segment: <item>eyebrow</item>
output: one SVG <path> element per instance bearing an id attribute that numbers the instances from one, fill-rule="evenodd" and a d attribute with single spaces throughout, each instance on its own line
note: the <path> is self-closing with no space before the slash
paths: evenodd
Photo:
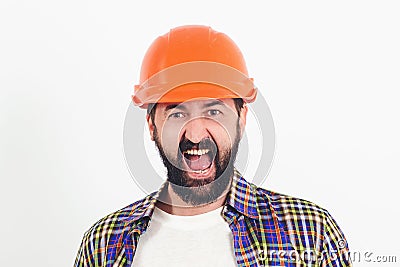
<path id="1" fill-rule="evenodd" d="M 173 109 L 177 108 L 175 109 L 179 109 L 185 111 L 187 110 L 186 107 L 183 106 L 178 104 L 171 104 L 167 106 L 166 107 L 164 111 L 164 115 L 166 115 L 169 110 Z"/>
<path id="2" fill-rule="evenodd" d="M 166 105 L 165 111 L 169 111 L 168 110 L 176 108 L 178 105 L 179 104 L 171 104 L 167 106 Z"/>
<path id="3" fill-rule="evenodd" d="M 185 111 L 187 111 L 187 108 L 179 103 L 180 104 L 171 104 L 165 107 L 164 114 L 166 114 L 169 110 L 174 109 L 179 109 Z M 218 105 L 223 106 L 225 106 L 224 102 L 218 99 L 216 99 L 203 105 L 203 108 L 207 108 Z"/>
<path id="4" fill-rule="evenodd" d="M 217 105 L 225 106 L 225 103 L 222 101 L 218 99 L 217 99 L 215 100 L 214 100 L 208 103 L 204 104 L 204 107 L 209 108 L 207 107 L 211 107 Z"/>

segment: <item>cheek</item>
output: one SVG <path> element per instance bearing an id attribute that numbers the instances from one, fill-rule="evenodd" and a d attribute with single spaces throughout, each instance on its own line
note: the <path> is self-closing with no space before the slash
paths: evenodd
<path id="1" fill-rule="evenodd" d="M 232 127 L 230 124 L 229 127 L 225 127 L 220 125 L 214 129 L 210 129 L 210 133 L 211 133 L 218 147 L 223 150 L 230 149 L 232 146 L 235 140 L 237 134 L 236 133 L 236 127 Z"/>
<path id="2" fill-rule="evenodd" d="M 165 152 L 174 155 L 178 154 L 177 153 L 179 148 L 180 134 L 179 128 L 177 129 L 176 127 L 168 126 L 166 123 L 159 134 L 159 140 Z"/>
<path id="3" fill-rule="evenodd" d="M 216 118 L 215 131 L 216 138 L 222 143 L 224 147 L 232 147 L 237 137 L 238 123 L 238 118 L 237 114 L 232 111 L 230 112 L 225 112 L 224 116 L 217 119 Z"/>

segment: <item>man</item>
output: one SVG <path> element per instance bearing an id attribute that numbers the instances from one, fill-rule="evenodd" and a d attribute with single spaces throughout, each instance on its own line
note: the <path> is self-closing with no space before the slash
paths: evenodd
<path id="1" fill-rule="evenodd" d="M 151 139 L 155 142 L 167 171 L 167 180 L 158 191 L 120 210 L 105 217 L 92 226 L 85 234 L 74 266 L 268 266 L 351 266 L 348 256 L 348 247 L 344 236 L 334 220 L 326 210 L 310 202 L 266 190 L 246 181 L 234 167 L 237 151 L 246 126 L 247 104 L 255 100 L 257 91 L 248 75 L 244 59 L 239 49 L 229 37 L 206 26 L 181 26 L 154 40 L 143 60 L 139 85 L 135 87 L 135 94 L 132 98 L 135 105 L 147 109 L 147 122 Z"/>

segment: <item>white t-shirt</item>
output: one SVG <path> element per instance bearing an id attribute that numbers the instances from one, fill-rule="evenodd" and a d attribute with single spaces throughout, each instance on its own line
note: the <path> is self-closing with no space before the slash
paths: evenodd
<path id="1" fill-rule="evenodd" d="M 133 261 L 133 267 L 149 267 L 166 266 L 170 267 L 189 266 L 209 266 L 222 267 L 237 266 L 233 248 L 233 236 L 228 225 L 221 216 L 222 207 L 207 213 L 193 216 L 178 216 L 167 213 L 156 207 L 149 225 L 146 232 L 141 235 Z"/>

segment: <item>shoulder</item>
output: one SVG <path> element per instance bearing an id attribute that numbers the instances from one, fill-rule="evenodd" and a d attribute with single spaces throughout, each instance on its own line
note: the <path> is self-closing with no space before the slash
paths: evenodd
<path id="1" fill-rule="evenodd" d="M 337 241 L 345 238 L 339 226 L 328 210 L 310 201 L 304 199 L 283 194 L 257 187 L 257 200 L 261 209 L 260 212 L 266 214 L 270 212 L 277 218 L 281 226 L 288 235 L 296 236 L 296 239 L 305 237 L 303 235 L 307 234 L 315 241 L 318 239 L 322 241 L 333 239 Z"/>
<path id="2" fill-rule="evenodd" d="M 257 199 L 263 202 L 268 203 L 278 216 L 282 217 L 293 216 L 312 216 L 316 220 L 323 220 L 330 216 L 329 212 L 324 208 L 310 201 L 300 198 L 284 194 L 269 190 L 263 188 L 257 187 Z"/>
<path id="3" fill-rule="evenodd" d="M 115 229 L 121 229 L 126 226 L 131 224 L 138 219 L 141 218 L 150 204 L 150 194 L 146 197 L 141 199 L 105 216 L 99 220 L 95 223 L 86 231 L 85 236 L 90 236 L 96 232 L 100 232 L 106 228 L 108 232 L 110 232 Z"/>
<path id="4" fill-rule="evenodd" d="M 347 242 L 343 233 L 336 221 L 326 209 L 310 201 L 303 199 L 264 189 L 257 187 L 257 199 L 261 204 L 260 206 L 268 209 L 274 213 L 278 219 L 281 226 L 287 234 L 292 243 L 298 248 L 303 248 L 312 245 L 321 250 L 328 247 L 337 251 L 344 252 L 348 250 Z"/>
<path id="5" fill-rule="evenodd" d="M 131 228 L 135 226 L 137 219 L 142 217 L 149 205 L 150 195 L 122 208 L 105 216 L 92 225 L 84 234 L 75 262 L 75 266 L 85 266 L 94 261 L 103 260 L 105 259 L 100 259 L 99 255 L 103 255 L 105 247 L 110 248 L 112 247 L 116 249 L 120 247 L 121 243 Z"/>
<path id="6" fill-rule="evenodd" d="M 255 187 L 257 203 L 260 209 L 261 216 L 267 219 L 271 217 L 276 218 L 279 226 L 292 246 L 296 251 L 301 252 L 311 249 L 318 252 L 319 258 L 318 259 L 322 266 L 352 266 L 347 257 L 349 250 L 345 236 L 335 220 L 326 209 L 310 201 L 300 198 L 257 187 L 253 185 Z"/>

